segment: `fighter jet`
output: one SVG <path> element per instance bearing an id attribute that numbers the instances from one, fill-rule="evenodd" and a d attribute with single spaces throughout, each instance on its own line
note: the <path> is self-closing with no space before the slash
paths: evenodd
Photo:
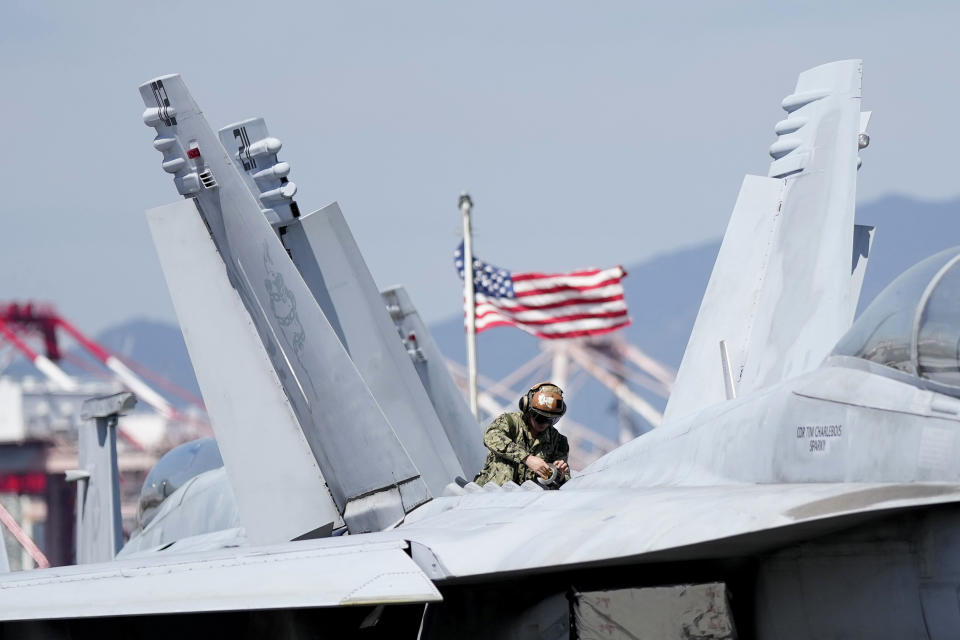
<path id="1" fill-rule="evenodd" d="M 163 76 L 143 85 L 144 119 L 183 200 L 146 213 L 217 439 L 173 450 L 146 479 L 139 529 L 112 561 L 5 575 L 0 580 L 0 618 L 7 632 L 62 637 L 113 634 L 166 637 L 172 632 L 260 637 L 578 638 L 691 637 L 702 638 L 946 638 L 960 630 L 960 444 L 960 247 L 931 256 L 899 277 L 853 321 L 874 230 L 854 224 L 855 186 L 870 113 L 861 112 L 861 61 L 848 59 L 807 70 L 784 101 L 768 176 L 744 179 L 661 426 L 590 464 L 556 492 L 533 484 L 478 487 L 453 480 L 472 477 L 483 458 L 479 431 L 443 370 L 439 355 L 403 289 L 379 293 L 337 205 L 301 215 L 279 143 L 258 119 L 212 131 L 179 75 Z"/>

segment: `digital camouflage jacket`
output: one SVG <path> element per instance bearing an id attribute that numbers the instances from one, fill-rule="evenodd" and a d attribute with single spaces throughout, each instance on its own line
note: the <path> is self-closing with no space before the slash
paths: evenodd
<path id="1" fill-rule="evenodd" d="M 559 460 L 567 461 L 569 453 L 569 445 L 566 437 L 558 432 L 552 425 L 538 437 L 534 437 L 523 420 L 521 411 L 501 414 L 485 429 L 484 442 L 489 451 L 484 467 L 474 480 L 481 485 L 491 482 L 501 485 L 510 480 L 520 485 L 527 480 L 535 480 L 536 474 L 524 465 L 523 461 L 527 455 L 535 455 L 550 463 Z"/>

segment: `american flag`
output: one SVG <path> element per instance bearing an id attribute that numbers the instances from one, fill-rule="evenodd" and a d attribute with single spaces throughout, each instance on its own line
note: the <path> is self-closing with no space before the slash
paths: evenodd
<path id="1" fill-rule="evenodd" d="M 542 338 L 572 338 L 606 333 L 630 325 L 621 279 L 627 274 L 620 266 L 607 269 L 589 269 L 559 274 L 531 273 L 515 273 L 486 263 L 474 256 L 474 280 L 476 304 L 476 329 L 478 333 L 495 326 L 514 326 Z M 454 253 L 454 262 L 462 281 L 464 275 L 463 242 Z"/>

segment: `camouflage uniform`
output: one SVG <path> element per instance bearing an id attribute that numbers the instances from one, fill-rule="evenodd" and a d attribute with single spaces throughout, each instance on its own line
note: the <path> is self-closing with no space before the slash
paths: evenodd
<path id="1" fill-rule="evenodd" d="M 503 413 L 486 428 L 484 435 L 484 444 L 490 450 L 483 468 L 474 481 L 481 485 L 491 482 L 502 485 L 509 480 L 521 485 L 525 480 L 534 480 L 537 475 L 522 463 L 527 455 L 535 455 L 550 463 L 559 460 L 567 461 L 569 450 L 567 438 L 551 426 L 538 437 L 533 435 L 524 421 L 521 412 Z"/>

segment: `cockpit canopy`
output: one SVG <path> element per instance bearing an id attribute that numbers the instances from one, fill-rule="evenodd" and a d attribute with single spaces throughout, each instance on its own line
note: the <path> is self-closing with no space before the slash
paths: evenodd
<path id="1" fill-rule="evenodd" d="M 960 247 L 954 247 L 934 255 L 917 264 L 902 274 L 883 290 L 856 321 L 834 349 L 833 355 L 853 356 L 883 365 L 920 378 L 939 391 L 960 397 Z"/>
<path id="2" fill-rule="evenodd" d="M 147 476 L 141 490 L 138 507 L 138 525 L 142 530 L 153 518 L 165 499 L 192 478 L 204 472 L 221 467 L 223 463 L 216 441 L 212 438 L 203 438 L 177 446 L 162 456 Z"/>

